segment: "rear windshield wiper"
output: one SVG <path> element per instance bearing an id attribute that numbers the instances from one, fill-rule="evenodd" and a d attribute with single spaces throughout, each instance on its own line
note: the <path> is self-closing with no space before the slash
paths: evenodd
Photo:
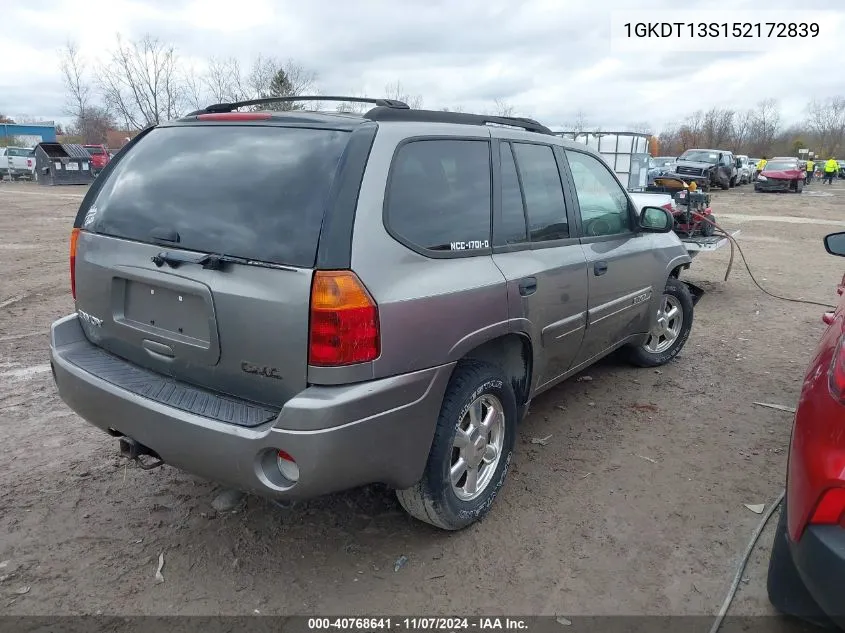
<path id="1" fill-rule="evenodd" d="M 166 264 L 174 269 L 183 264 L 197 264 L 208 270 L 221 270 L 224 264 L 233 263 L 258 267 L 285 270 L 296 270 L 289 266 L 245 258 L 221 254 L 205 254 L 189 255 L 181 253 L 171 253 L 163 251 L 150 258 L 156 266 L 160 267 Z"/>

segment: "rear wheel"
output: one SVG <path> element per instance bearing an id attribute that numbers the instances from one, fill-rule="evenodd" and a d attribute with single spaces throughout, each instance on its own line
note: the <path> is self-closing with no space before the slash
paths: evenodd
<path id="1" fill-rule="evenodd" d="M 459 530 L 482 518 L 489 510 L 503 483 L 509 467 L 515 439 L 517 416 L 516 400 L 511 385 L 496 366 L 475 359 L 460 362 L 452 376 L 444 398 L 427 464 L 421 480 L 411 488 L 396 491 L 399 502 L 411 516 L 446 530 Z"/>
<path id="2" fill-rule="evenodd" d="M 732 178 L 731 178 L 729 182 L 729 187 L 731 188 L 736 187 L 737 183 L 737 181 L 736 177 Z"/>
<path id="3" fill-rule="evenodd" d="M 663 292 L 656 320 L 645 342 L 641 345 L 629 348 L 629 359 L 632 364 L 642 367 L 655 367 L 667 363 L 679 353 L 688 339 L 693 321 L 694 306 L 690 292 L 685 283 L 670 277 Z"/>
<path id="4" fill-rule="evenodd" d="M 704 217 L 707 219 L 701 221 L 701 227 L 700 231 L 702 236 L 707 237 L 714 235 L 715 231 L 715 226 L 710 222 L 716 222 L 715 218 L 712 214 Z"/>

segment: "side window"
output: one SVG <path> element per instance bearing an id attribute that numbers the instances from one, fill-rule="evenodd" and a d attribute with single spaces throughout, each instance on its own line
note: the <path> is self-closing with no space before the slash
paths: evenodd
<path id="1" fill-rule="evenodd" d="M 566 154 L 572 174 L 580 209 L 584 236 L 599 236 L 620 234 L 631 231 L 631 223 L 627 195 L 606 166 L 593 156 L 575 151 L 567 151 Z"/>
<path id="2" fill-rule="evenodd" d="M 500 144 L 501 172 L 501 219 L 494 228 L 494 245 L 498 246 L 526 242 L 527 238 L 525 214 L 522 196 L 513 152 L 509 143 L 504 142 Z"/>
<path id="3" fill-rule="evenodd" d="M 431 139 L 411 141 L 401 146 L 394 158 L 387 193 L 386 220 L 388 227 L 395 235 L 420 248 L 442 252 L 484 249 L 490 248 L 491 210 L 491 186 L 490 147 L 488 141 Z"/>
<path id="4" fill-rule="evenodd" d="M 528 222 L 530 241 L 535 242 L 561 239 L 569 237 L 568 221 L 559 171 L 551 146 L 520 143 L 514 143 L 513 147 L 522 184 Z"/>

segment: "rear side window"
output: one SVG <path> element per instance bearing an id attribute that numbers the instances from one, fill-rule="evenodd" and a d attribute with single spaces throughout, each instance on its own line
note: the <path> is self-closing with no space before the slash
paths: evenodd
<path id="1" fill-rule="evenodd" d="M 551 146 L 519 143 L 514 143 L 517 164 L 522 183 L 531 242 L 561 239 L 569 237 L 568 224 L 564 196 L 556 159 Z"/>
<path id="2" fill-rule="evenodd" d="M 313 267 L 325 208 L 340 158 L 350 135 L 335 130 L 257 126 L 199 125 L 156 128 L 118 161 L 87 214 L 85 228 L 103 234 L 145 242 L 153 242 L 153 235 L 178 234 L 178 248 L 304 267 Z"/>
<path id="3" fill-rule="evenodd" d="M 427 250 L 444 252 L 484 249 L 490 248 L 491 212 L 491 188 L 490 147 L 488 141 L 427 139 L 410 141 L 399 148 L 394 158 L 386 198 L 386 223 L 390 231 L 401 240 L 413 246 Z"/>
<path id="4" fill-rule="evenodd" d="M 504 142 L 500 144 L 501 172 L 501 220 L 494 229 L 494 245 L 500 246 L 527 242 L 526 224 L 524 207 L 516 165 L 510 144 Z"/>

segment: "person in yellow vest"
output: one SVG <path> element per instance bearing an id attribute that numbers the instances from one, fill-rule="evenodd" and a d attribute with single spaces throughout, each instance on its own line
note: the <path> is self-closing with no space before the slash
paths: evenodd
<path id="1" fill-rule="evenodd" d="M 815 164 L 812 159 L 808 159 L 806 165 L 805 184 L 810 184 L 812 181 L 815 168 Z"/>
<path id="2" fill-rule="evenodd" d="M 838 170 L 838 163 L 832 156 L 825 162 L 824 169 L 824 179 L 828 184 L 832 185 L 833 179 Z"/>
<path id="3" fill-rule="evenodd" d="M 758 162 L 755 169 L 755 179 L 762 171 L 765 167 L 767 163 L 767 159 L 764 155 L 763 158 L 759 161 Z"/>

